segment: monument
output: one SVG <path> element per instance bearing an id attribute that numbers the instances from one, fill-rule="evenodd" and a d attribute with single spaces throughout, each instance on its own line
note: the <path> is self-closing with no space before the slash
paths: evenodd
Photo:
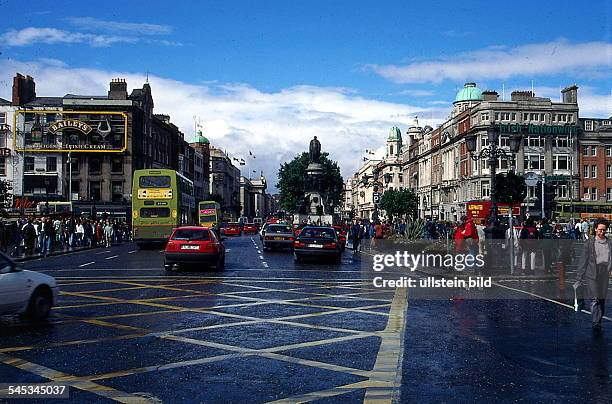
<path id="1" fill-rule="evenodd" d="M 330 224 L 333 222 L 332 212 L 328 212 L 323 200 L 322 196 L 324 181 L 324 169 L 320 161 L 321 151 L 321 144 L 315 135 L 309 145 L 309 164 L 307 167 L 304 180 L 304 200 L 296 218 L 295 222 L 300 223 L 306 220 L 311 223 Z"/>

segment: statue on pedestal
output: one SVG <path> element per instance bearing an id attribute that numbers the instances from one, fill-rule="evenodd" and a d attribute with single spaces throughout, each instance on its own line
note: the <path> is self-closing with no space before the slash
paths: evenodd
<path id="1" fill-rule="evenodd" d="M 321 145 L 319 141 L 317 140 L 317 136 L 313 136 L 315 138 L 310 141 L 309 150 L 309 159 L 310 163 L 320 163 Z"/>

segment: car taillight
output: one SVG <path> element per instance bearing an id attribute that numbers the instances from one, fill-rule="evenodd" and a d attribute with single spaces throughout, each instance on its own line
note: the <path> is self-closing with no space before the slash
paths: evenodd
<path id="1" fill-rule="evenodd" d="M 170 240 L 171 241 L 168 241 L 166 246 L 165 251 L 169 252 L 174 251 L 176 251 L 177 247 L 177 245 L 174 241 Z"/>
<path id="2" fill-rule="evenodd" d="M 294 241 L 294 237 L 289 237 L 288 240 L 293 241 Z"/>
<path id="3" fill-rule="evenodd" d="M 219 251 L 219 243 L 207 243 L 200 245 L 200 247 L 201 251 L 209 253 L 218 253 Z"/>
<path id="4" fill-rule="evenodd" d="M 305 246 L 305 244 L 304 243 L 297 240 L 295 240 L 294 243 L 294 247 L 297 248 L 301 248 Z"/>
<path id="5" fill-rule="evenodd" d="M 336 247 L 336 243 L 334 242 L 330 242 L 332 243 L 328 243 L 324 244 L 323 248 L 330 249 L 335 249 Z"/>

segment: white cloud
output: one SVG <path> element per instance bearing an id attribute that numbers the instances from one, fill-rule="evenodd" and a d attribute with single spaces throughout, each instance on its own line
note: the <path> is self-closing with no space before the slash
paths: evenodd
<path id="1" fill-rule="evenodd" d="M 317 134 L 323 150 L 339 163 L 345 177 L 352 175 L 361 163 L 361 157 L 365 149 L 379 148 L 385 141 L 391 126 L 397 125 L 404 131 L 411 122 L 415 114 L 429 116 L 428 110 L 408 105 L 372 100 L 360 96 L 351 89 L 308 86 L 295 86 L 275 92 L 264 92 L 245 84 L 188 83 L 150 75 L 149 79 L 155 103 L 155 113 L 169 114 L 173 123 L 180 127 L 189 141 L 193 138 L 194 115 L 202 120 L 205 134 L 214 146 L 227 150 L 232 157 L 243 157 L 249 161 L 249 166 L 242 166 L 243 173 L 263 170 L 273 187 L 276 183 L 276 175 L 280 164 L 307 150 L 310 139 Z M 118 77 L 125 78 L 130 87 L 141 87 L 146 77 L 138 74 L 90 69 L 69 68 L 41 62 L 23 63 L 12 61 L 0 61 L 0 77 L 10 78 L 17 72 L 34 76 L 38 95 L 45 96 L 61 96 L 67 93 L 80 94 L 107 94 L 109 80 Z M 10 97 L 9 88 L 0 89 L 0 97 Z M 257 159 L 248 159 L 250 150 Z"/>
<path id="2" fill-rule="evenodd" d="M 422 83 L 427 82 L 438 83 L 445 80 L 462 81 L 478 78 L 480 80 L 492 78 L 503 79 L 518 76 L 527 76 L 531 77 L 550 74 L 587 74 L 600 75 L 608 71 L 612 62 L 612 43 L 602 42 L 571 43 L 564 39 L 551 42 L 524 45 L 512 48 L 497 46 L 469 52 L 461 53 L 448 57 L 410 63 L 406 65 L 373 65 L 367 66 L 383 77 L 398 83 Z"/>
<path id="3" fill-rule="evenodd" d="M 163 35 L 171 33 L 173 29 L 171 26 L 145 23 L 137 23 L 114 21 L 102 20 L 91 17 L 69 17 L 65 19 L 72 24 L 72 25 L 84 30 L 95 31 L 100 31 L 115 32 L 120 31 L 130 33 L 145 35 Z"/>
<path id="4" fill-rule="evenodd" d="M 10 47 L 26 46 L 31 45 L 36 43 L 53 44 L 65 43 L 66 44 L 85 43 L 97 47 L 109 46 L 115 43 L 133 43 L 139 40 L 133 37 L 119 36 L 110 36 L 72 32 L 53 28 L 45 28 L 29 27 L 19 30 L 11 30 L 0 35 L 0 43 Z"/>
<path id="5" fill-rule="evenodd" d="M 612 90 L 607 94 L 598 94 L 594 88 L 590 86 L 579 86 L 578 93 L 578 101 L 580 117 L 601 118 L 608 118 L 612 116 Z M 558 88 L 541 86 L 533 88 L 536 96 L 548 97 L 554 102 L 561 102 L 561 87 Z"/>

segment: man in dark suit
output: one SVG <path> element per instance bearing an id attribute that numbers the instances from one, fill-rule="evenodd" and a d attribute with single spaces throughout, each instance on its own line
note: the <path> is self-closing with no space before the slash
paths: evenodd
<path id="1" fill-rule="evenodd" d="M 612 274 L 612 241 L 607 239 L 605 234 L 608 227 L 608 222 L 602 219 L 595 222 L 595 237 L 586 240 L 584 248 L 584 255 L 581 262 L 578 267 L 578 273 L 577 280 L 574 285 L 574 288 L 578 288 L 585 278 L 589 294 L 588 296 L 591 300 L 591 311 L 593 328 L 597 329 L 601 327 L 601 321 L 605 311 L 605 301 L 607 293 L 609 276 Z"/>

